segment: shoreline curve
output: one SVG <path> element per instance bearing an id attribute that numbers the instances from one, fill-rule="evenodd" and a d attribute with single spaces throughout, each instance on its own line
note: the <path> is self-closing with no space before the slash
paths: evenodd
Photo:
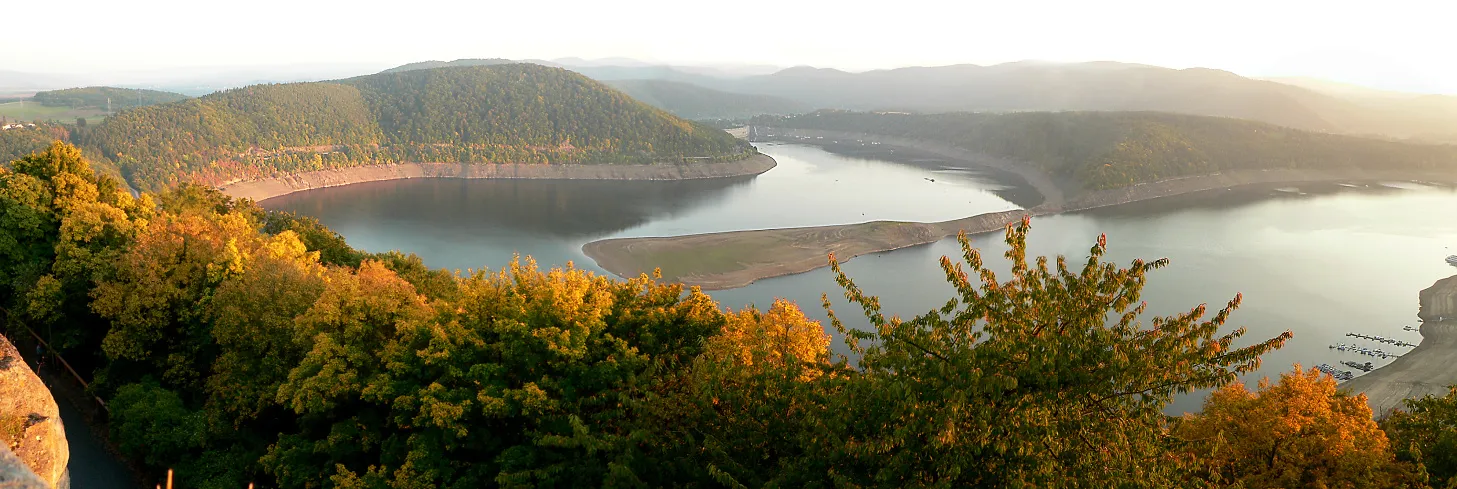
<path id="1" fill-rule="evenodd" d="M 586 243 L 581 251 L 603 269 L 624 279 L 660 270 L 664 281 L 674 281 L 708 290 L 724 290 L 746 286 L 763 279 L 802 273 L 828 266 L 827 256 L 833 252 L 841 262 L 863 255 L 929 244 L 965 231 L 969 235 L 999 231 L 1024 217 L 1068 213 L 1198 192 L 1261 184 L 1411 181 L 1457 183 L 1457 175 L 1439 172 L 1381 171 L 1352 168 L 1321 170 L 1242 170 L 1175 178 L 1102 191 L 1085 191 L 1072 196 L 1036 170 L 1004 160 L 991 161 L 979 153 L 938 145 L 922 146 L 904 138 L 883 138 L 872 134 L 834 133 L 835 137 L 854 138 L 929 152 L 970 164 L 1012 170 L 1024 175 L 1035 189 L 1056 192 L 1043 198 L 1047 201 L 1030 209 L 981 214 L 951 221 L 927 222 L 875 221 L 855 224 L 738 231 L 665 237 L 610 238 Z"/>
<path id="2" fill-rule="evenodd" d="M 1457 353 L 1457 275 L 1436 281 L 1431 287 L 1419 292 L 1420 307 L 1419 318 L 1423 321 L 1417 330 L 1423 338 L 1418 345 L 1390 363 L 1339 385 L 1343 389 L 1366 395 L 1374 417 L 1379 419 L 1388 415 L 1395 409 L 1403 407 L 1402 401 L 1427 395 L 1442 396 L 1447 394 L 1449 385 L 1457 384 L 1457 369 L 1451 369 L 1451 360 Z"/>
<path id="3" fill-rule="evenodd" d="M 259 202 L 297 192 L 361 183 L 418 178 L 501 179 L 584 180 L 686 180 L 758 175 L 777 166 L 777 161 L 761 153 L 739 160 L 723 162 L 640 164 L 633 165 L 611 164 L 565 164 L 559 165 L 537 164 L 449 163 L 405 163 L 373 165 L 314 171 L 226 184 L 217 188 L 233 198 L 246 198 Z"/>

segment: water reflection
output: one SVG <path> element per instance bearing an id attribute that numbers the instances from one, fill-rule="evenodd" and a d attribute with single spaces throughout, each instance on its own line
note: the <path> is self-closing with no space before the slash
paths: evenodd
<path id="1" fill-rule="evenodd" d="M 718 205 L 736 189 L 749 184 L 753 176 L 673 182 L 638 181 L 604 182 L 585 181 L 424 179 L 375 182 L 291 194 L 267 201 L 267 207 L 288 210 L 329 220 L 344 220 L 339 225 L 348 226 L 353 219 L 399 223 L 443 224 L 465 233 L 491 233 L 502 229 L 539 237 L 569 239 L 607 235 L 700 207 Z"/>
<path id="2" fill-rule="evenodd" d="M 676 181 L 582 181 L 418 179 L 367 183 L 292 194 L 263 202 L 266 207 L 309 214 L 348 238 L 352 246 L 371 251 L 402 250 L 418 253 L 431 266 L 455 269 L 504 266 L 515 254 L 530 255 L 547 267 L 571 262 L 600 272 L 579 250 L 584 243 L 605 237 L 662 236 L 739 230 L 855 223 L 876 220 L 939 221 L 1018 207 L 997 195 L 1011 187 L 973 169 L 944 175 L 934 169 L 878 160 L 838 156 L 816 148 L 792 145 L 776 145 L 763 148 L 780 163 L 764 175 L 738 178 Z"/>

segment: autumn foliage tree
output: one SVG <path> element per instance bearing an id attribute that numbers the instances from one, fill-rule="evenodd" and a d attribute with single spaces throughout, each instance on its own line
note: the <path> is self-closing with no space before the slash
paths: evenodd
<path id="1" fill-rule="evenodd" d="M 1413 465 L 1397 461 L 1385 434 L 1377 425 L 1364 395 L 1353 395 L 1339 390 L 1335 380 L 1316 369 L 1303 370 L 1297 364 L 1293 371 L 1282 374 L 1277 384 L 1263 379 L 1255 392 L 1250 391 L 1241 383 L 1232 383 L 1214 392 L 1207 398 L 1201 413 L 1185 415 L 1175 432 L 1186 444 L 1184 449 L 1201 461 L 1206 478 L 1220 484 L 1241 484 L 1245 487 L 1317 487 L 1342 488 L 1415 487 L 1425 481 Z"/>
<path id="2" fill-rule="evenodd" d="M 1229 315 L 1239 304 L 1238 296 L 1208 319 L 1203 304 L 1183 314 L 1140 322 L 1147 305 L 1140 300 L 1148 273 L 1169 263 L 1136 260 L 1125 269 L 1103 261 L 1106 242 L 1101 236 L 1079 267 L 1063 257 L 1026 259 L 1026 240 L 1030 219 L 1006 231 L 1011 275 L 1004 280 L 984 265 L 980 252 L 962 235 L 963 264 L 942 258 L 942 267 L 957 293 L 941 308 L 907 320 L 883 314 L 878 298 L 861 291 L 832 258 L 831 264 L 849 300 L 861 307 L 871 323 L 870 331 L 849 330 L 833 319 L 859 360 L 823 380 L 832 411 L 811 428 L 824 440 L 808 458 L 820 462 L 824 482 L 840 485 L 891 487 L 1094 487 L 1171 485 L 1183 478 L 1184 467 L 1171 461 L 1169 428 L 1162 410 L 1177 394 L 1227 384 L 1258 367 L 1259 356 L 1282 345 L 1289 333 L 1237 349 L 1231 346 L 1245 329 L 1224 330 Z"/>
<path id="3" fill-rule="evenodd" d="M 961 260 L 941 260 L 955 293 L 942 307 L 908 319 L 889 316 L 831 260 L 840 285 L 872 324 L 868 330 L 847 329 L 832 310 L 832 324 L 847 343 L 846 354 L 832 354 L 825 328 L 786 300 L 764 309 L 724 310 L 702 291 L 643 277 L 620 280 L 569 267 L 541 271 L 528 259 L 466 275 L 431 269 L 413 254 L 358 252 L 315 220 L 268 212 L 205 187 L 185 186 L 135 198 L 93 173 L 73 147 L 58 145 L 0 171 L 0 293 L 11 323 L 46 324 L 68 339 L 110 409 L 112 434 L 122 452 L 152 470 L 175 469 L 183 487 L 477 487 L 1175 487 L 1242 482 L 1247 486 L 1366 487 L 1420 482 L 1420 472 L 1395 459 L 1360 398 L 1341 395 L 1330 380 L 1297 372 L 1252 394 L 1236 382 L 1290 334 L 1235 347 L 1245 331 L 1227 324 L 1239 296 L 1212 313 L 1203 304 L 1177 315 L 1148 317 L 1141 297 L 1150 273 L 1168 261 L 1107 264 L 1101 237 L 1084 260 L 1025 256 L 1030 220 L 1006 230 L 1010 275 L 993 273 L 963 235 Z M 1446 411 L 1429 402 L 1391 426 L 1403 460 L 1422 461 L 1443 475 Z M 1217 387 L 1204 414 L 1178 421 L 1162 413 L 1175 395 Z"/>

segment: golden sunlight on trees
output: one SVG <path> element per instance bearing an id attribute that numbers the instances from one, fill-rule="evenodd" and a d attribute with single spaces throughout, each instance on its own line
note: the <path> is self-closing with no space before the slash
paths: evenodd
<path id="1" fill-rule="evenodd" d="M 730 359 L 746 366 L 769 364 L 783 365 L 789 362 L 804 362 L 810 364 L 824 363 L 828 361 L 829 336 L 818 322 L 808 319 L 795 303 L 782 299 L 776 299 L 768 311 L 761 312 L 753 309 L 726 314 L 726 322 L 721 333 L 710 339 L 707 354 L 711 359 L 722 360 Z M 819 374 L 818 370 L 809 369 L 803 372 L 804 380 L 810 380 Z"/>
<path id="2" fill-rule="evenodd" d="M 1245 330 L 1229 323 L 1240 296 L 1214 311 L 1202 304 L 1172 316 L 1148 316 L 1141 296 L 1150 274 L 1167 260 L 1106 263 L 1103 237 L 1080 258 L 1026 256 L 1030 219 L 1006 230 L 1010 274 L 994 274 L 962 235 L 962 258 L 940 263 L 955 292 L 942 307 L 908 319 L 890 317 L 830 259 L 846 297 L 869 319 L 869 329 L 849 329 L 829 311 L 849 354 L 832 355 L 826 330 L 789 301 L 777 300 L 766 310 L 726 311 L 701 291 L 642 277 L 622 281 L 570 267 L 543 271 L 527 258 L 499 270 L 461 274 L 429 269 L 414 254 L 362 252 L 314 220 L 270 212 L 197 185 L 133 199 L 108 177 L 96 175 L 73 147 L 57 145 L 0 171 L 0 300 L 7 323 L 48 324 L 73 347 L 65 353 L 93 377 L 92 390 L 108 402 L 112 435 L 125 455 L 148 469 L 175 468 L 183 487 L 535 487 L 1225 487 L 1414 487 L 1426 482 L 1422 462 L 1443 482 L 1453 475 L 1454 396 L 1412 402 L 1385 425 L 1396 443 L 1388 443 L 1362 398 L 1340 393 L 1330 378 L 1298 369 L 1250 393 L 1237 381 L 1291 335 L 1242 341 Z M 1178 420 L 1162 414 L 1175 395 L 1214 388 L 1203 413 Z"/>
<path id="3" fill-rule="evenodd" d="M 1210 480 L 1221 484 L 1242 483 L 1247 487 L 1314 487 L 1347 488 L 1413 487 L 1426 478 L 1413 466 L 1396 460 L 1384 432 L 1379 429 L 1364 395 L 1352 395 L 1338 390 L 1336 380 L 1314 369 L 1302 370 L 1298 364 L 1293 371 L 1282 374 L 1277 384 L 1262 379 L 1256 392 L 1251 392 L 1241 383 L 1230 384 L 1212 393 L 1205 402 L 1202 413 L 1186 415 L 1174 432 L 1186 443 L 1186 450 L 1201 460 Z"/>

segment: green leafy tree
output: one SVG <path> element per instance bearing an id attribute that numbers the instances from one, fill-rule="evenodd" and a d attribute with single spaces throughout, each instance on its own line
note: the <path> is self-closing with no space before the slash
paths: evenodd
<path id="1" fill-rule="evenodd" d="M 1450 488 L 1457 487 L 1457 388 L 1453 388 L 1444 396 L 1428 395 L 1418 399 L 1405 399 L 1403 408 L 1397 410 L 1383 420 L 1381 426 L 1389 438 L 1398 459 L 1418 464 L 1424 467 L 1434 487 Z"/>
<path id="2" fill-rule="evenodd" d="M 57 349 L 93 349 L 105 331 L 97 329 L 96 315 L 90 310 L 88 293 L 95 283 L 112 275 L 116 259 L 127 250 L 140 224 L 152 214 L 150 198 L 135 199 L 119 186 L 115 179 L 94 173 L 77 148 L 58 142 L 43 151 L 14 161 L 8 170 L 0 170 L 0 259 L 0 305 L 15 313 L 11 318 L 26 321 L 31 328 L 46 331 Z"/>
<path id="3" fill-rule="evenodd" d="M 204 418 L 202 414 L 188 409 L 177 394 L 154 384 L 140 383 L 122 386 L 110 402 L 112 435 L 123 452 L 137 457 L 151 464 L 158 465 L 175 462 L 187 458 L 201 449 L 205 442 Z"/>
<path id="4" fill-rule="evenodd" d="M 1003 282 L 983 264 L 980 253 L 961 235 L 964 265 L 942 258 L 942 269 L 958 293 L 941 308 L 908 320 L 884 316 L 877 298 L 862 292 L 832 258 L 831 264 L 850 301 L 861 306 L 872 324 L 869 331 L 848 330 L 832 319 L 858 357 L 855 368 L 825 378 L 833 409 L 815 429 L 823 448 L 806 456 L 805 467 L 826 467 L 822 477 L 838 485 L 917 487 L 1096 487 L 1177 485 L 1184 477 L 1184 463 L 1169 455 L 1170 429 L 1162 410 L 1176 394 L 1227 384 L 1258 367 L 1260 355 L 1282 345 L 1289 333 L 1241 348 L 1231 347 L 1245 329 L 1221 332 L 1239 296 L 1207 320 L 1203 304 L 1181 314 L 1139 322 L 1147 305 L 1139 301 L 1149 272 L 1169 263 L 1134 260 L 1127 269 L 1102 262 L 1106 241 L 1101 236 L 1080 268 L 1063 258 L 1027 260 L 1025 249 L 1029 220 L 1005 233 L 1012 276 Z"/>

